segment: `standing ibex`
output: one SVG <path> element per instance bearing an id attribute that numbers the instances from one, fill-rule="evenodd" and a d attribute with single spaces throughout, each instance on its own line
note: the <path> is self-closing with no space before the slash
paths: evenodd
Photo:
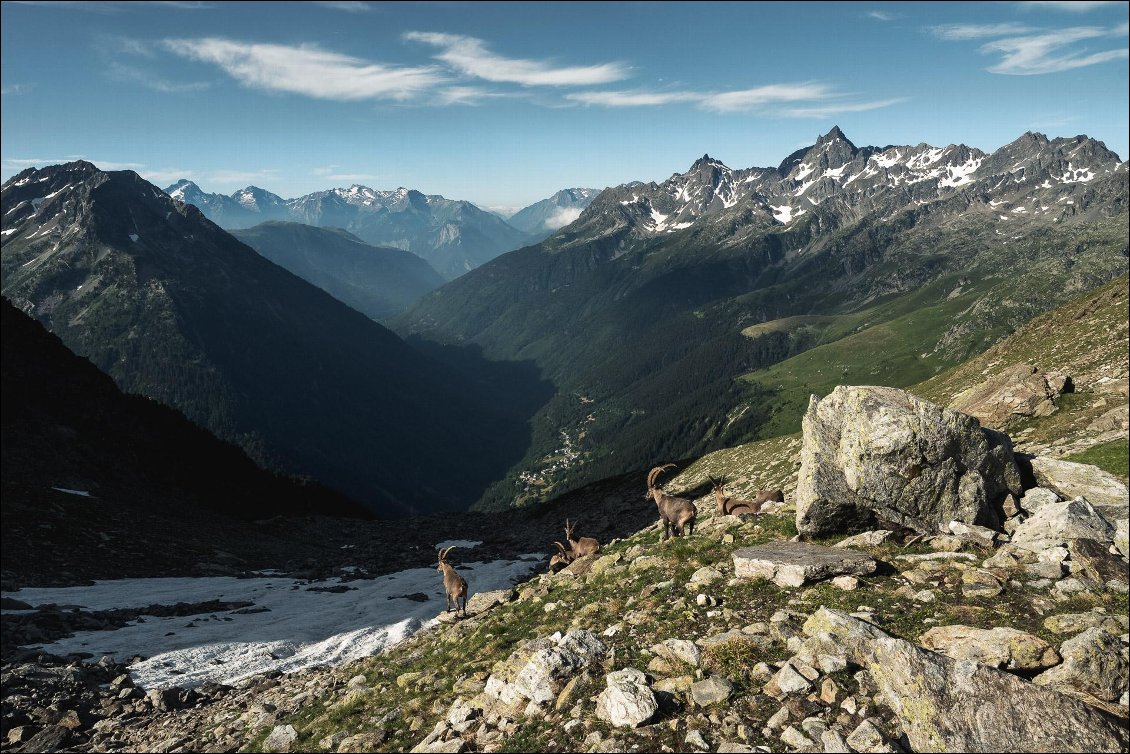
<path id="1" fill-rule="evenodd" d="M 583 537 L 575 540 L 573 536 L 574 530 L 574 525 L 567 519 L 565 527 L 566 538 L 572 549 L 573 559 L 599 553 L 601 546 L 597 539 L 590 537 Z"/>
<path id="2" fill-rule="evenodd" d="M 724 485 L 729 481 L 724 477 L 717 479 L 709 477 L 718 507 L 719 514 L 726 515 L 757 514 L 766 502 L 782 502 L 784 498 L 781 490 L 768 491 L 764 490 L 757 491 L 753 500 L 739 500 L 725 496 Z"/>
<path id="3" fill-rule="evenodd" d="M 670 537 L 669 530 L 673 525 L 677 536 L 683 536 L 685 528 L 689 528 L 689 534 L 693 534 L 694 525 L 697 514 L 697 507 L 688 499 L 670 496 L 657 486 L 656 481 L 658 476 L 668 468 L 673 468 L 676 464 L 668 464 L 651 469 L 647 478 L 647 491 L 643 497 L 653 499 L 657 506 L 664 529 L 663 541 Z"/>
<path id="4" fill-rule="evenodd" d="M 575 556 L 571 550 L 566 550 L 561 543 L 555 541 L 554 543 L 558 549 L 559 553 L 552 555 L 549 564 L 549 573 L 555 573 L 555 566 L 565 567 L 572 563 L 575 558 Z"/>
<path id="5" fill-rule="evenodd" d="M 451 546 L 439 552 L 439 559 L 437 570 L 443 574 L 443 580 L 446 597 L 446 612 L 451 612 L 451 606 L 454 601 L 456 615 L 459 611 L 459 600 L 462 599 L 462 608 L 464 617 L 466 617 L 466 607 L 468 588 L 466 580 L 457 573 L 454 568 L 446 559 L 448 554 L 455 546 Z"/>

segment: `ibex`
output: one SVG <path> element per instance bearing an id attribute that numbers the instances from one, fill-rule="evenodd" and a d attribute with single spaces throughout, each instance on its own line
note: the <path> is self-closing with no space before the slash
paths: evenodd
<path id="1" fill-rule="evenodd" d="M 669 529 L 674 526 L 676 536 L 683 536 L 685 532 L 692 535 L 698 508 L 688 499 L 670 496 L 657 486 L 656 479 L 664 471 L 669 468 L 673 468 L 676 464 L 667 464 L 663 466 L 653 468 L 649 473 L 647 479 L 647 491 L 643 497 L 653 499 L 657 506 L 664 529 L 663 541 L 667 540 L 670 536 Z M 684 531 L 689 528 L 689 532 Z"/>
<path id="2" fill-rule="evenodd" d="M 726 515 L 758 514 L 765 503 L 771 501 L 782 502 L 784 498 L 782 490 L 775 490 L 771 491 L 761 490 L 756 493 L 753 500 L 739 500 L 725 496 L 724 486 L 728 481 L 725 477 L 718 479 L 709 476 L 709 480 L 712 484 L 719 514 Z"/>
<path id="3" fill-rule="evenodd" d="M 561 566 L 562 568 L 572 563 L 575 557 L 571 550 L 566 550 L 561 543 L 555 541 L 554 543 L 560 551 L 552 556 L 549 562 L 549 573 L 555 573 L 555 566 Z"/>
<path id="4" fill-rule="evenodd" d="M 451 606 L 454 601 L 456 615 L 459 611 L 459 600 L 462 599 L 462 609 L 464 617 L 466 616 L 466 606 L 468 587 L 466 580 L 457 573 L 454 568 L 446 559 L 448 554 L 455 546 L 451 546 L 439 552 L 439 559 L 437 570 L 443 574 L 443 580 L 446 597 L 446 612 L 451 612 Z"/>
<path id="5" fill-rule="evenodd" d="M 565 527 L 566 538 L 572 549 L 573 559 L 599 553 L 601 547 L 599 541 L 591 537 L 583 537 L 575 540 L 573 536 L 574 530 L 574 525 L 567 519 Z"/>

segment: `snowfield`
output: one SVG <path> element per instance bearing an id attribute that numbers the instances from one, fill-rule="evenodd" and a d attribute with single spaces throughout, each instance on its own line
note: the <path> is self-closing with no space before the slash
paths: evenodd
<path id="1" fill-rule="evenodd" d="M 331 579 L 314 583 L 283 577 L 242 579 L 231 577 L 130 579 L 97 582 L 92 586 L 57 588 L 28 588 L 4 594 L 34 606 L 50 604 L 94 610 L 204 602 L 212 600 L 255 602 L 253 607 L 191 616 L 159 618 L 146 615 L 117 630 L 79 632 L 74 637 L 41 646 L 54 655 L 88 651 L 96 658 L 108 654 L 123 662 L 137 655 L 147 658 L 130 666 L 134 683 L 145 688 L 192 687 L 208 682 L 231 684 L 246 677 L 274 670 L 292 672 L 316 666 L 335 665 L 378 653 L 431 624 L 445 606 L 441 575 L 432 567 L 405 570 L 373 579 L 349 580 Z M 516 559 L 459 564 L 456 569 L 468 580 L 470 594 L 505 588 L 527 577 L 544 558 L 542 554 L 525 554 Z M 309 587 L 326 588 L 340 585 L 350 588 L 344 592 L 309 591 Z"/>

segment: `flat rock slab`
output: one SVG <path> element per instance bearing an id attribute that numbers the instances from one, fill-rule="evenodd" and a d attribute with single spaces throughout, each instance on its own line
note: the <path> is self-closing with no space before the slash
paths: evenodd
<path id="1" fill-rule="evenodd" d="M 1068 499 L 1080 496 L 1086 497 L 1093 505 L 1125 508 L 1130 505 L 1130 489 L 1117 478 L 1093 465 L 1071 462 L 1039 456 L 1031 459 L 1032 471 L 1040 487 L 1047 488 Z"/>
<path id="2" fill-rule="evenodd" d="M 847 548 L 829 547 L 799 542 L 776 542 L 758 546 L 742 548 L 734 552 L 735 575 L 740 578 L 758 578 L 770 580 L 782 587 L 799 587 L 806 583 L 840 575 L 866 575 L 874 572 L 877 567 L 876 561 L 867 555 Z"/>

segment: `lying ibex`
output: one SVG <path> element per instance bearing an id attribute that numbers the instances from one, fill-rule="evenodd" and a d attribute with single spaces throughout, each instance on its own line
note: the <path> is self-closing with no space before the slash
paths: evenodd
<path id="1" fill-rule="evenodd" d="M 682 536 L 686 533 L 692 534 L 697 513 L 697 509 L 693 502 L 687 499 L 667 495 L 656 483 L 657 477 L 668 468 L 673 468 L 676 464 L 668 464 L 651 469 L 647 478 L 647 491 L 643 497 L 653 499 L 657 506 L 660 517 L 664 527 L 663 541 L 670 537 L 669 528 L 674 527 L 676 536 Z"/>
<path id="2" fill-rule="evenodd" d="M 760 513 L 762 508 L 767 501 L 783 502 L 783 492 L 779 490 L 768 491 L 764 490 L 757 491 L 753 500 L 739 500 L 725 496 L 724 486 L 728 481 L 725 477 L 718 479 L 709 476 L 709 480 L 712 484 L 719 514 L 724 515 L 731 515 L 754 514 Z"/>
<path id="3" fill-rule="evenodd" d="M 572 563 L 575 558 L 575 556 L 571 550 L 566 550 L 561 542 L 554 542 L 560 552 L 551 556 L 549 563 L 549 572 L 554 574 L 556 566 L 565 567 Z"/>
<path id="4" fill-rule="evenodd" d="M 566 538 L 571 547 L 574 559 L 599 553 L 601 548 L 599 541 L 591 537 L 583 537 L 575 540 L 573 536 L 574 530 L 574 525 L 567 519 L 565 527 Z"/>
<path id="5" fill-rule="evenodd" d="M 439 559 L 437 570 L 443 574 L 443 580 L 446 597 L 446 612 L 451 612 L 451 606 L 454 601 L 456 615 L 459 611 L 459 600 L 462 599 L 462 609 L 464 617 L 466 616 L 466 607 L 468 588 L 466 580 L 457 573 L 454 568 L 446 559 L 448 554 L 455 546 L 451 546 L 439 552 Z"/>

